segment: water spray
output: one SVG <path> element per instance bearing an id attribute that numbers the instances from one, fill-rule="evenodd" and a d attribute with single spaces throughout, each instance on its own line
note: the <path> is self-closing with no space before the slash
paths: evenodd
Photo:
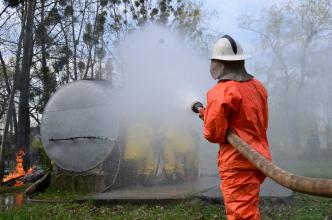
<path id="1" fill-rule="evenodd" d="M 227 136 L 227 141 L 243 156 L 264 174 L 272 179 L 279 184 L 294 191 L 295 191 L 312 195 L 332 198 L 332 179 L 325 179 L 313 178 L 298 176 L 280 168 L 271 162 L 261 155 L 249 145 L 245 142 L 238 136 L 228 129 L 226 136 Z M 203 104 L 195 100 L 191 106 L 191 108 L 194 113 L 198 113 L 204 109 Z"/>

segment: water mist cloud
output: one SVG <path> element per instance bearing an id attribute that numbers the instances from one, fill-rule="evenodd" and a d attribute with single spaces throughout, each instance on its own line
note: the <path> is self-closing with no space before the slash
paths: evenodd
<path id="1" fill-rule="evenodd" d="M 191 113 L 189 109 L 191 102 L 197 99 L 204 101 L 206 90 L 214 84 L 210 78 L 208 65 L 209 61 L 199 56 L 195 51 L 185 44 L 183 39 L 178 34 L 163 27 L 151 25 L 129 35 L 119 46 L 119 53 L 123 82 L 121 96 L 122 110 L 126 117 L 137 117 L 142 116 L 151 118 L 153 120 L 160 120 L 168 118 L 183 117 Z"/>

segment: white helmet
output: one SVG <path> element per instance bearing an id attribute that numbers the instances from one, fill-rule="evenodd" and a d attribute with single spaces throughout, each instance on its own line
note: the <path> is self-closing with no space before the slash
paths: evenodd
<path id="1" fill-rule="evenodd" d="M 234 61 L 245 60 L 251 57 L 243 54 L 243 50 L 240 44 L 233 39 L 233 38 L 228 35 L 224 35 L 223 37 L 218 40 L 217 41 L 213 47 L 211 59 L 221 60 L 228 61 Z"/>

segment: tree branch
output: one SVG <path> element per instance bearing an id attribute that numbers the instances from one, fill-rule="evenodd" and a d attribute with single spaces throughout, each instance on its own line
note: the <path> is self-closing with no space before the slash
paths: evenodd
<path id="1" fill-rule="evenodd" d="M 9 96 L 9 95 L 11 92 L 11 87 L 10 85 L 8 76 L 7 71 L 6 65 L 3 59 L 1 51 L 0 52 L 0 59 L 2 67 L 2 69 L 3 73 L 6 86 L 6 88 L 8 96 Z"/>

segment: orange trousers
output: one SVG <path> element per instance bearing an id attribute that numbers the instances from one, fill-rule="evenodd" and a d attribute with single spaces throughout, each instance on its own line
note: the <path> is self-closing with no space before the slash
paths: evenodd
<path id="1" fill-rule="evenodd" d="M 220 186 L 223 194 L 225 207 L 227 216 L 227 220 L 260 220 L 259 200 L 260 184 L 264 181 L 265 177 L 260 171 L 256 170 L 249 170 L 233 169 L 226 171 L 220 172 L 221 180 L 222 180 Z"/>

